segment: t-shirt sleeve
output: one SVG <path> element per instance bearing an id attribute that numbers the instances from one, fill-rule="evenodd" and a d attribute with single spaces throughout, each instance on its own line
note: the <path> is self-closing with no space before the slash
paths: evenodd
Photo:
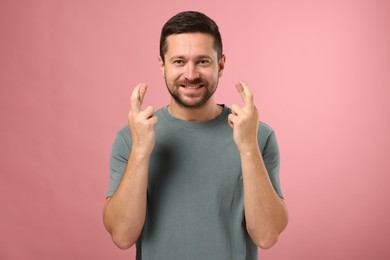
<path id="1" fill-rule="evenodd" d="M 118 132 L 114 141 L 110 157 L 110 179 L 108 191 L 105 197 L 110 197 L 114 194 L 118 187 L 122 178 L 124 172 L 127 165 L 131 144 L 130 135 L 126 135 L 126 131 L 123 129 Z"/>
<path id="2" fill-rule="evenodd" d="M 262 153 L 263 160 L 265 164 L 270 179 L 274 189 L 280 198 L 283 198 L 283 194 L 281 189 L 280 182 L 279 174 L 280 168 L 280 157 L 278 145 L 276 137 L 274 131 L 272 130 L 268 136 L 265 143 Z"/>

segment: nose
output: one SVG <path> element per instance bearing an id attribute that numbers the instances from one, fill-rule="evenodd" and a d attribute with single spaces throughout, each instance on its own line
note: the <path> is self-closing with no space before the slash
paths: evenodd
<path id="1" fill-rule="evenodd" d="M 185 74 L 185 78 L 190 81 L 191 81 L 198 78 L 199 77 L 199 73 L 195 65 L 196 64 L 190 63 L 188 63 L 186 67 Z"/>

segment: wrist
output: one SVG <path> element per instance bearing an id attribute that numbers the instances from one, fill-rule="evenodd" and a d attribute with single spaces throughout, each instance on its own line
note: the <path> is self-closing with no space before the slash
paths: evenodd
<path id="1" fill-rule="evenodd" d="M 133 144 L 131 148 L 130 156 L 131 156 L 135 159 L 141 160 L 144 159 L 149 159 L 153 150 L 153 148 L 151 149 L 147 147 L 139 145 Z"/>
<path id="2" fill-rule="evenodd" d="M 239 147 L 238 150 L 241 157 L 245 156 L 246 157 L 256 156 L 260 154 L 260 150 L 256 142 L 256 145 L 252 145 L 244 146 Z"/>

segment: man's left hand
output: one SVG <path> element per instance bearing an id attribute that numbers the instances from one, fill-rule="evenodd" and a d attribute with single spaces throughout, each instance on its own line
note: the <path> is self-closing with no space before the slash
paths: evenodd
<path id="1" fill-rule="evenodd" d="M 245 152 L 250 152 L 254 149 L 258 149 L 257 136 L 259 121 L 258 111 L 254 105 L 253 100 L 253 95 L 246 83 L 242 81 L 236 84 L 236 88 L 240 95 L 244 103 L 242 108 L 234 103 L 232 106 L 232 114 L 229 115 L 228 120 L 230 125 L 233 129 L 233 135 L 234 141 L 240 153 Z"/>

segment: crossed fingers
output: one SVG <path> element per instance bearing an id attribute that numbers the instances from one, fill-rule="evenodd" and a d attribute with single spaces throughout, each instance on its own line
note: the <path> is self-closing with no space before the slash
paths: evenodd
<path id="1" fill-rule="evenodd" d="M 248 86 L 245 82 L 241 81 L 240 81 L 236 84 L 236 88 L 240 95 L 244 103 L 242 107 L 239 106 L 235 104 L 232 105 L 232 113 L 229 117 L 229 123 L 232 128 L 234 128 L 234 125 L 240 125 L 245 122 L 247 118 L 257 114 L 257 110 L 255 106 L 254 105 L 253 99 L 253 95 Z"/>
<path id="2" fill-rule="evenodd" d="M 143 83 L 140 83 L 133 89 L 130 100 L 130 110 L 128 116 L 128 123 L 132 140 L 132 150 L 134 146 L 134 150 L 141 154 L 148 154 L 150 155 L 153 150 L 155 142 L 155 137 L 154 128 L 158 120 L 156 116 L 154 116 L 154 110 L 152 106 L 148 106 L 146 109 L 142 110 L 141 108 L 147 88 L 147 85 Z"/>
<path id="3" fill-rule="evenodd" d="M 250 108 L 254 107 L 253 99 L 253 95 L 248 86 L 245 82 L 241 81 L 240 81 L 236 84 L 236 88 L 240 95 L 244 103 L 244 108 Z"/>
<path id="4" fill-rule="evenodd" d="M 242 112 L 249 112 L 254 110 L 256 111 L 257 110 L 254 104 L 253 99 L 253 95 L 248 86 L 245 82 L 241 81 L 240 81 L 236 84 L 236 88 L 240 95 L 244 103 L 243 107 L 241 107 L 235 104 L 232 105 L 232 113 L 235 115 L 239 115 L 244 113 Z"/>
<path id="5" fill-rule="evenodd" d="M 132 111 L 136 113 L 136 114 L 140 112 L 142 103 L 147 89 L 147 87 L 145 83 L 139 83 L 134 89 L 131 95 L 131 107 Z"/>
<path id="6" fill-rule="evenodd" d="M 137 117 L 142 120 L 143 119 L 152 119 L 152 120 L 155 125 L 156 118 L 153 117 L 154 110 L 152 106 L 148 106 L 145 110 L 141 110 L 141 108 L 144 98 L 145 94 L 147 90 L 147 85 L 144 83 L 140 83 L 134 88 L 132 93 L 130 102 L 131 112 L 133 116 Z"/>

